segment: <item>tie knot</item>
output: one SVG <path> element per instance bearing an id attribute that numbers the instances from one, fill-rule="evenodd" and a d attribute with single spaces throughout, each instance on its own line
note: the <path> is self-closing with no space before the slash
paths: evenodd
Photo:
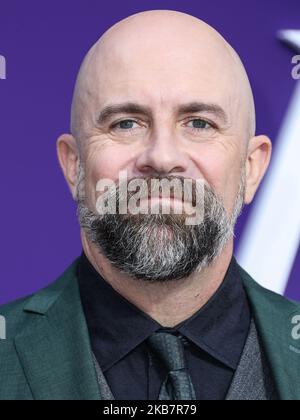
<path id="1" fill-rule="evenodd" d="M 154 354 L 160 359 L 170 372 L 179 370 L 186 369 L 186 365 L 184 351 L 184 347 L 180 337 L 177 336 L 170 333 L 162 332 L 157 332 L 148 337 L 147 343 Z"/>

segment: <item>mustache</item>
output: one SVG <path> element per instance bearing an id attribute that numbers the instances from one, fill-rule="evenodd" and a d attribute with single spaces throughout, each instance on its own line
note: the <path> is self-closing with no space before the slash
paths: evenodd
<path id="1" fill-rule="evenodd" d="M 197 199 L 201 193 L 203 194 L 209 193 L 218 196 L 213 189 L 202 179 L 196 179 L 186 178 L 182 176 L 168 175 L 169 176 L 157 175 L 158 176 L 134 177 L 125 182 L 118 183 L 116 189 L 111 193 L 116 199 L 118 204 L 121 199 L 125 200 L 127 197 L 127 203 L 135 194 L 139 193 L 141 199 L 148 198 L 148 199 L 165 197 L 175 199 L 182 201 L 188 201 L 195 207 L 197 204 Z M 124 195 L 126 192 L 126 198 Z"/>

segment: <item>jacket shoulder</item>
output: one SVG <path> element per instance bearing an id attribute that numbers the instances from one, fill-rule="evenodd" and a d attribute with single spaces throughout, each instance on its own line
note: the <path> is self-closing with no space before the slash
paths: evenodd
<path id="1" fill-rule="evenodd" d="M 30 322 L 30 314 L 39 314 L 44 315 L 51 306 L 55 304 L 60 295 L 70 282 L 70 281 L 76 277 L 76 272 L 78 261 L 78 257 L 56 280 L 46 287 L 37 292 L 4 305 L 0 306 L 0 316 L 5 320 L 6 326 L 7 338 L 12 338 L 20 332 L 24 331 L 24 330 Z"/>
<path id="2" fill-rule="evenodd" d="M 248 296 L 254 300 L 256 304 L 258 304 L 262 306 L 267 305 L 267 306 L 271 305 L 278 311 L 286 312 L 290 313 L 298 311 L 300 314 L 300 303 L 293 300 L 289 299 L 262 286 L 253 279 L 248 272 L 239 265 L 238 266 L 242 280 L 247 292 Z"/>

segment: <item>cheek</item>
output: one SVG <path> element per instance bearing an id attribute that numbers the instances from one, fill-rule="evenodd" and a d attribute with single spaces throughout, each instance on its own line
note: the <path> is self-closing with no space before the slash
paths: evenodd
<path id="1" fill-rule="evenodd" d="M 226 162 L 223 156 L 217 154 L 212 150 L 202 150 L 195 154 L 193 159 L 198 169 L 198 171 L 205 180 L 215 191 L 219 193 L 223 191 L 224 187 L 224 180 L 226 176 Z"/>
<path id="2" fill-rule="evenodd" d="M 119 178 L 119 172 L 125 168 L 128 161 L 128 157 L 126 153 L 124 153 L 124 149 L 120 150 L 120 148 L 111 146 L 99 147 L 89 150 L 85 157 L 86 177 L 86 186 L 88 201 L 92 203 L 96 203 L 96 188 L 98 181 L 106 179 L 117 182 Z"/>
<path id="3" fill-rule="evenodd" d="M 199 171 L 210 186 L 222 199 L 227 211 L 231 211 L 233 203 L 236 197 L 237 185 L 240 175 L 238 167 L 236 163 L 237 159 L 234 160 L 223 154 L 218 154 L 215 150 L 213 151 L 206 150 L 206 151 L 198 155 L 197 159 L 193 160 L 195 161 Z"/>

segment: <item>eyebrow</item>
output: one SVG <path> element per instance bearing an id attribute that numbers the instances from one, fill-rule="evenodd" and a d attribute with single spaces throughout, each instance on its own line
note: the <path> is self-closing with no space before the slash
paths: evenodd
<path id="1" fill-rule="evenodd" d="M 131 114 L 146 115 L 148 116 L 152 114 L 151 108 L 150 107 L 133 102 L 127 102 L 123 103 L 110 104 L 104 107 L 101 111 L 97 119 L 97 123 L 100 125 L 104 125 L 106 123 L 114 116 L 118 114 Z M 207 103 L 194 101 L 184 104 L 179 105 L 175 107 L 175 111 L 179 114 L 183 114 L 200 112 L 204 112 L 209 113 L 214 115 L 225 124 L 229 121 L 228 120 L 226 113 L 222 107 L 216 104 L 211 103 Z"/>

